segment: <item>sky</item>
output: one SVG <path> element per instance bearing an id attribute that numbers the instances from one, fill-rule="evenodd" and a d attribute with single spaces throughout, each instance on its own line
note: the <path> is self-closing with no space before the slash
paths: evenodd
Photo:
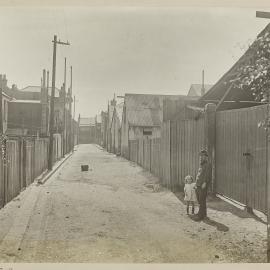
<path id="1" fill-rule="evenodd" d="M 187 94 L 191 83 L 201 83 L 203 68 L 205 72 L 205 83 L 214 84 L 237 60 L 245 51 L 249 45 L 270 20 L 255 18 L 256 7 L 243 8 L 203 7 L 95 7 L 91 6 L 55 7 L 2 7 L 0 9 L 1 40 L 0 45 L 1 56 L 0 61 L 0 74 L 6 74 L 9 86 L 16 84 L 20 89 L 29 85 L 39 85 L 42 74 L 42 69 L 52 70 L 52 41 L 55 34 L 63 41 L 69 40 L 71 46 L 57 45 L 57 56 L 56 86 L 60 88 L 64 78 L 64 58 L 67 57 L 67 85 L 70 85 L 70 64 L 73 68 L 73 93 L 76 97 L 76 118 L 80 112 L 82 117 L 91 117 L 107 109 L 108 100 L 113 98 L 114 93 L 121 96 L 128 93 L 169 94 L 178 95 Z"/>

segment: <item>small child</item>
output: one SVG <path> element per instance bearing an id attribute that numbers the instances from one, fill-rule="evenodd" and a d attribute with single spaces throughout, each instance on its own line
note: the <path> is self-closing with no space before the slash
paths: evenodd
<path id="1" fill-rule="evenodd" d="M 194 214 L 194 209 L 196 200 L 195 183 L 194 184 L 192 176 L 189 175 L 185 177 L 185 184 L 184 191 L 185 195 L 184 199 L 187 203 L 187 214 L 189 214 L 189 207 L 191 204 L 192 208 L 192 214 Z"/>

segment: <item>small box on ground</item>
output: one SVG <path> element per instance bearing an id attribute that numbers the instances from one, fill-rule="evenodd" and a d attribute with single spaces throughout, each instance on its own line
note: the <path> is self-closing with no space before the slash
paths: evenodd
<path id="1" fill-rule="evenodd" d="M 87 165 L 81 165 L 81 171 L 88 171 L 89 170 L 89 166 Z"/>

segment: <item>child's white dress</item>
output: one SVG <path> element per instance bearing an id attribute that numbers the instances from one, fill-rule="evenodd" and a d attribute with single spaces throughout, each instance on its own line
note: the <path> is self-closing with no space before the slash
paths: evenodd
<path id="1" fill-rule="evenodd" d="M 184 190 L 185 194 L 184 200 L 187 201 L 191 201 L 196 202 L 196 194 L 195 190 L 194 186 L 195 188 L 195 183 L 187 184 L 189 183 L 185 184 Z"/>

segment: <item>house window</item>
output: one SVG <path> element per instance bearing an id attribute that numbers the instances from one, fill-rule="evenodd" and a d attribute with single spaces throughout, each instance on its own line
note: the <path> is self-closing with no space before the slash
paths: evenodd
<path id="1" fill-rule="evenodd" d="M 151 136 L 152 134 L 152 130 L 148 129 L 143 129 L 143 135 L 147 136 Z"/>

